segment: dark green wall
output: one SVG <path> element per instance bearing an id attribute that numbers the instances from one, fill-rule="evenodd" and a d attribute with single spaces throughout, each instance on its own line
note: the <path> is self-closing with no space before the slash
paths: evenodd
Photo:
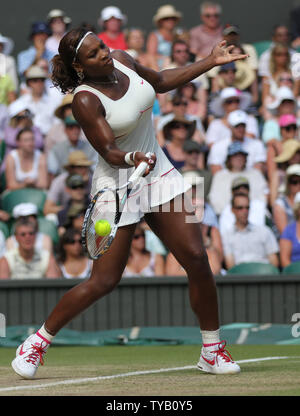
<path id="1" fill-rule="evenodd" d="M 128 17 L 128 26 L 142 26 L 148 33 L 152 28 L 152 18 L 157 8 L 161 5 L 171 3 L 184 14 L 182 25 L 187 28 L 193 27 L 199 23 L 199 6 L 201 2 L 190 0 L 183 1 L 179 0 L 166 1 L 158 0 L 115 0 L 109 1 L 83 0 L 85 1 L 73 0 L 45 1 L 28 0 L 10 0 L 1 2 L 0 33 L 13 38 L 16 44 L 14 54 L 27 47 L 29 43 L 27 39 L 30 25 L 32 21 L 45 19 L 48 11 L 54 8 L 64 9 L 72 19 L 75 26 L 83 21 L 88 21 L 97 26 L 97 20 L 102 8 L 112 4 L 118 6 Z M 223 23 L 233 22 L 240 25 L 244 41 L 252 42 L 269 38 L 272 27 L 278 23 L 289 23 L 289 11 L 296 0 L 219 0 L 223 8 Z"/>

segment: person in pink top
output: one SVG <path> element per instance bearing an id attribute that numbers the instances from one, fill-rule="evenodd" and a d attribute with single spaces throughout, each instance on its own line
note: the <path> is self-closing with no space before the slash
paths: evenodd
<path id="1" fill-rule="evenodd" d="M 128 48 L 126 42 L 125 35 L 122 30 L 122 25 L 126 24 L 127 20 L 126 16 L 122 14 L 121 10 L 118 7 L 110 6 L 103 9 L 100 17 L 98 21 L 99 25 L 103 27 L 103 31 L 98 34 L 98 37 L 111 49 L 118 49 L 125 50 Z"/>
<path id="2" fill-rule="evenodd" d="M 222 10 L 220 5 L 216 3 L 212 2 L 202 2 L 200 9 L 200 13 L 202 22 L 203 23 L 195 27 L 190 30 L 190 48 L 192 53 L 199 57 L 205 57 L 217 43 L 222 40 L 223 27 L 220 22 L 220 17 Z"/>

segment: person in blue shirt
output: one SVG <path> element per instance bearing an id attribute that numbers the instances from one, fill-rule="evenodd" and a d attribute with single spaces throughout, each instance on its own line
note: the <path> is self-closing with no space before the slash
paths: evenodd
<path id="1" fill-rule="evenodd" d="M 47 40 L 51 33 L 51 32 L 47 24 L 43 22 L 36 22 L 32 24 L 30 35 L 29 38 L 31 42 L 31 46 L 27 49 L 20 52 L 17 57 L 17 67 L 18 73 L 21 79 L 24 80 L 24 74 L 29 67 L 37 63 L 40 58 L 43 58 L 50 62 L 54 55 L 54 53 L 47 49 L 45 45 Z"/>
<path id="2" fill-rule="evenodd" d="M 281 266 L 285 267 L 292 263 L 296 262 L 300 262 L 300 192 L 298 192 L 295 197 L 294 204 L 294 210 L 295 220 L 286 226 L 281 235 L 280 240 L 280 254 Z M 299 183 L 300 181 L 300 177 L 298 177 Z"/>

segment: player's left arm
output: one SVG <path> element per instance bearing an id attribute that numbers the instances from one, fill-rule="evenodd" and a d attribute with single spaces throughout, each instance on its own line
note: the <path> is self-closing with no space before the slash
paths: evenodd
<path id="1" fill-rule="evenodd" d="M 203 59 L 183 67 L 163 70 L 159 72 L 153 70 L 142 65 L 129 56 L 123 56 L 128 66 L 134 66 L 135 71 L 143 78 L 151 84 L 157 93 L 163 93 L 175 89 L 184 84 L 196 78 L 216 66 L 235 61 L 247 58 L 249 56 L 245 54 L 232 54 L 231 52 L 234 47 L 233 45 L 229 46 L 226 45 L 226 41 L 220 41 L 213 49 L 210 55 Z"/>

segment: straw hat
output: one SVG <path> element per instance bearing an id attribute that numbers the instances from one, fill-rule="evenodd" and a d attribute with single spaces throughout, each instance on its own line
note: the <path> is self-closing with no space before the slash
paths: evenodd
<path id="1" fill-rule="evenodd" d="M 94 163 L 93 162 L 89 160 L 84 152 L 79 150 L 77 150 L 72 152 L 71 152 L 68 157 L 68 160 L 66 165 L 64 165 L 64 168 L 67 168 L 73 166 L 90 166 Z"/>
<path id="2" fill-rule="evenodd" d="M 283 163 L 288 161 L 294 156 L 296 152 L 300 151 L 300 143 L 298 140 L 294 139 L 290 139 L 282 143 L 282 151 L 278 156 L 273 159 L 277 163 Z"/>
<path id="3" fill-rule="evenodd" d="M 64 11 L 59 9 L 53 9 L 48 13 L 47 18 L 48 23 L 50 23 L 52 19 L 59 17 L 61 17 L 66 25 L 69 25 L 72 21 L 72 19 L 66 15 Z"/>
<path id="4" fill-rule="evenodd" d="M 235 85 L 238 89 L 243 90 L 247 89 L 254 81 L 256 77 L 255 71 L 250 67 L 248 63 L 243 61 L 238 61 L 240 62 L 236 62 L 236 66 L 237 70 L 235 78 Z"/>
<path id="5" fill-rule="evenodd" d="M 62 120 L 64 119 L 64 115 L 63 114 L 65 107 L 71 105 L 73 100 L 73 96 L 72 94 L 69 94 L 65 95 L 60 105 L 60 106 L 57 107 L 54 114 L 56 114 L 54 115 Z"/>
<path id="6" fill-rule="evenodd" d="M 40 78 L 47 79 L 48 77 L 48 75 L 46 71 L 37 65 L 32 65 L 25 73 L 26 82 L 27 81 L 33 79 Z"/>
<path id="7" fill-rule="evenodd" d="M 156 24 L 162 19 L 172 17 L 177 18 L 179 21 L 182 17 L 182 13 L 181 13 L 175 9 L 173 5 L 164 5 L 160 7 L 159 7 L 156 13 L 153 18 L 154 25 L 155 24 Z"/>

